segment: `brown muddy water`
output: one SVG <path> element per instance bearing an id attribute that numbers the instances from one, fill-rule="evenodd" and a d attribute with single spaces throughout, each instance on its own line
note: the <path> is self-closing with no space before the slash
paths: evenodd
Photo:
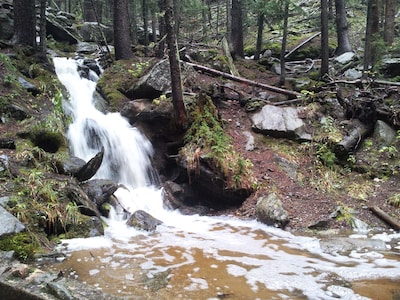
<path id="1" fill-rule="evenodd" d="M 319 238 L 296 236 L 289 233 L 254 222 L 191 216 L 179 218 L 183 228 L 160 225 L 156 232 L 149 234 L 126 228 L 123 224 L 114 223 L 108 229 L 105 237 L 65 241 L 59 250 L 66 254 L 65 259 L 49 264 L 45 262 L 41 267 L 78 279 L 96 287 L 107 293 L 131 299 L 386 299 L 395 300 L 400 299 L 400 251 L 395 247 L 400 239 L 400 234 L 385 234 L 386 243 L 380 240 L 387 249 L 383 251 L 367 250 L 361 247 L 342 253 L 325 253 L 321 247 Z M 357 237 L 364 240 L 365 236 Z"/>

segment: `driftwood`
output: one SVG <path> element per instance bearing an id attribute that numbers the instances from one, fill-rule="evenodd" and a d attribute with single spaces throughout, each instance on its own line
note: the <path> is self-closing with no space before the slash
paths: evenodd
<path id="1" fill-rule="evenodd" d="M 185 63 L 191 66 L 196 70 L 218 76 L 222 76 L 224 78 L 238 82 L 244 83 L 250 85 L 257 87 L 274 92 L 286 95 L 291 98 L 296 98 L 302 95 L 298 92 L 287 90 L 273 86 L 257 82 L 240 77 L 236 76 L 210 68 L 200 65 L 192 63 L 187 62 Z"/>
<path id="2" fill-rule="evenodd" d="M 285 58 L 287 58 L 291 55 L 296 51 L 315 38 L 321 34 L 321 32 L 318 32 L 301 43 L 294 48 L 285 55 Z"/>
<path id="3" fill-rule="evenodd" d="M 370 133 L 371 127 L 371 126 L 365 124 L 360 122 L 358 122 L 355 128 L 337 144 L 336 145 L 334 150 L 335 154 L 339 157 L 343 157 L 345 156 L 351 151 L 357 148 L 365 136 Z"/>
<path id="4" fill-rule="evenodd" d="M 400 230 L 400 222 L 399 222 L 394 219 L 381 209 L 379 207 L 375 206 L 369 208 L 373 213 L 390 226 L 394 229 L 398 231 Z"/>

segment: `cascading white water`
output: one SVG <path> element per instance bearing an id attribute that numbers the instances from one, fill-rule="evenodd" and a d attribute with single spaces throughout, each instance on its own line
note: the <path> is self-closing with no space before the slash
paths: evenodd
<path id="1" fill-rule="evenodd" d="M 117 190 L 116 195 L 131 212 L 141 208 L 164 222 L 154 234 L 144 233 L 127 227 L 119 220 L 108 220 L 108 226 L 104 237 L 64 241 L 68 248 L 69 257 L 63 264 L 64 268 L 85 281 L 98 284 L 103 290 L 125 296 L 140 295 L 145 299 L 220 299 L 226 296 L 230 299 L 320 299 L 366 299 L 349 288 L 341 286 L 335 282 L 365 279 L 388 278 L 400 280 L 400 261 L 377 252 L 352 251 L 349 256 L 323 253 L 317 238 L 301 237 L 255 222 L 241 221 L 233 218 L 189 216 L 184 216 L 177 212 L 163 210 L 161 191 L 151 185 L 151 164 L 152 146 L 142 134 L 117 113 L 103 114 L 96 109 L 93 100 L 95 82 L 80 78 L 75 60 L 57 57 L 54 61 L 58 78 L 66 86 L 70 96 L 68 110 L 72 113 L 73 121 L 67 133 L 73 154 L 87 161 L 105 147 L 104 161 L 96 177 L 111 179 L 128 187 Z M 154 291 L 146 283 L 165 274 L 168 284 Z M 400 233 L 386 236 L 400 241 Z M 91 248 L 90 255 L 84 251 Z"/>
<path id="2" fill-rule="evenodd" d="M 87 161 L 104 148 L 104 157 L 101 167 L 93 178 L 109 179 L 124 186 L 125 192 L 120 189 L 117 193 L 125 195 L 120 197 L 125 209 L 137 210 L 141 208 L 138 201 L 134 207 L 130 200 L 124 202 L 127 198 L 131 198 L 135 191 L 145 193 L 146 189 L 153 194 L 152 184 L 153 172 L 151 164 L 151 157 L 153 153 L 152 145 L 140 131 L 130 125 L 128 121 L 118 113 L 101 113 L 95 106 L 93 95 L 96 87 L 96 81 L 81 78 L 78 72 L 78 62 L 72 59 L 62 58 L 54 58 L 57 77 L 69 92 L 69 101 L 65 104 L 67 113 L 71 114 L 73 122 L 68 128 L 68 138 L 73 155 Z M 92 78 L 96 79 L 96 75 L 93 71 Z"/>

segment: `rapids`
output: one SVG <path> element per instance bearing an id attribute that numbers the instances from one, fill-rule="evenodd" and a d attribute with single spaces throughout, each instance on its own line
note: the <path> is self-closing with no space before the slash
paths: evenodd
<path id="1" fill-rule="evenodd" d="M 321 248 L 320 240 L 314 237 L 299 236 L 252 221 L 244 221 L 229 217 L 185 216 L 176 211 L 169 211 L 163 208 L 162 189 L 156 187 L 157 177 L 151 167 L 152 145 L 142 133 L 117 113 L 102 113 L 96 109 L 93 98 L 96 82 L 79 77 L 76 60 L 55 57 L 54 61 L 58 78 L 70 93 L 65 106 L 66 112 L 72 115 L 73 122 L 67 132 L 72 154 L 88 161 L 104 146 L 105 155 L 103 164 L 96 176 L 98 178 L 111 179 L 127 187 L 114 193 L 131 213 L 139 209 L 144 210 L 163 222 L 153 234 L 126 227 L 117 209 L 104 221 L 108 224 L 104 237 L 64 240 L 59 249 L 68 255 L 61 262 L 48 265 L 49 270 L 59 271 L 96 286 L 105 292 L 131 299 L 400 299 L 400 275 L 399 242 L 395 248 L 388 246 L 391 241 L 400 241 L 400 234 L 392 233 L 374 236 L 370 233 L 363 234 L 359 238 L 385 238 L 386 251 L 367 251 L 362 248 L 345 253 L 336 252 L 326 253 Z"/>

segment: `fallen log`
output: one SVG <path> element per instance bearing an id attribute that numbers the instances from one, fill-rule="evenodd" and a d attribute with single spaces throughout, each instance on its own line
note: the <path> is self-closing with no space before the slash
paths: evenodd
<path id="1" fill-rule="evenodd" d="M 372 128 L 372 127 L 363 123 L 359 122 L 358 121 L 355 128 L 338 143 L 335 146 L 334 150 L 335 154 L 339 157 L 343 157 L 345 156 L 351 151 L 357 148 L 365 136 L 369 134 Z"/>
<path id="2" fill-rule="evenodd" d="M 191 66 L 196 70 L 218 76 L 222 76 L 224 78 L 238 82 L 244 83 L 253 86 L 257 87 L 274 92 L 286 95 L 291 98 L 296 98 L 302 95 L 303 94 L 293 91 L 287 90 L 273 86 L 261 83 L 244 78 L 232 75 L 228 73 L 222 72 L 211 68 L 196 64 L 188 62 L 184 62 L 188 65 Z"/>
<path id="3" fill-rule="evenodd" d="M 315 38 L 321 34 L 321 32 L 319 32 L 317 33 L 312 36 L 308 38 L 304 41 L 295 47 L 285 55 L 285 58 L 287 58 L 291 55 L 296 51 Z"/>
<path id="4" fill-rule="evenodd" d="M 373 213 L 390 226 L 394 229 L 398 231 L 400 230 L 400 223 L 390 216 L 385 212 L 383 210 L 376 206 L 373 206 L 369 208 Z"/>

